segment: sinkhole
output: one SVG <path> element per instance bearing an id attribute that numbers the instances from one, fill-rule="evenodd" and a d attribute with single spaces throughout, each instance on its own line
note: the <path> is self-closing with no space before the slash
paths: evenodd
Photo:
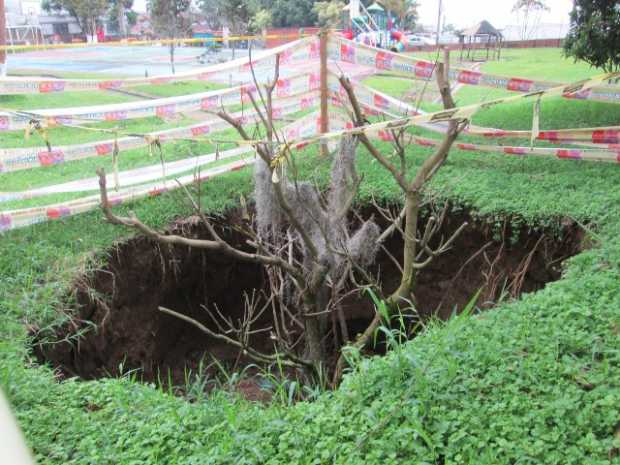
<path id="1" fill-rule="evenodd" d="M 236 347 L 210 337 L 186 322 L 158 311 L 159 306 L 167 307 L 199 321 L 214 330 L 218 329 L 202 306 L 214 308 L 232 320 L 243 318 L 246 296 L 257 295 L 267 287 L 265 271 L 261 266 L 236 261 L 219 252 L 160 245 L 142 236 L 136 236 L 109 249 L 105 265 L 77 278 L 70 301 L 74 317 L 68 323 L 56 328 L 53 335 L 34 334 L 33 350 L 39 362 L 51 365 L 64 377 L 77 377 L 88 380 L 122 375 L 121 371 L 135 370 L 143 381 L 156 381 L 162 377 L 180 384 L 188 370 L 196 370 L 205 357 L 218 360 L 222 365 L 239 367 L 248 362 Z M 423 319 L 433 316 L 445 319 L 462 309 L 480 289 L 477 305 L 482 310 L 492 308 L 501 297 L 517 298 L 523 293 L 536 291 L 561 277 L 563 261 L 581 251 L 584 235 L 580 227 L 572 222 L 553 232 L 522 227 L 517 229 L 507 220 L 503 226 L 473 218 L 463 210 L 447 214 L 440 233 L 447 238 L 464 222 L 469 223 L 449 251 L 438 257 L 419 273 L 416 286 L 418 316 Z M 380 276 L 382 289 L 386 294 L 395 289 L 399 279 L 399 273 L 393 259 L 402 260 L 402 239 L 396 233 L 385 244 L 387 251 L 380 252 L 372 271 Z M 347 299 L 343 307 L 349 333 L 354 335 L 364 330 L 374 315 L 374 307 L 367 295 Z M 233 211 L 215 220 L 219 233 L 231 244 L 249 251 L 245 236 L 236 227 L 242 220 L 240 212 Z M 208 238 L 206 229 L 195 217 L 175 222 L 169 232 L 196 238 Z M 251 346 L 266 353 L 273 346 L 269 332 L 259 332 L 251 336 Z M 255 325 L 267 328 L 273 320 L 273 312 L 266 311 Z M 362 218 L 379 217 L 372 207 L 358 212 Z M 333 356 L 338 349 L 332 344 Z"/>

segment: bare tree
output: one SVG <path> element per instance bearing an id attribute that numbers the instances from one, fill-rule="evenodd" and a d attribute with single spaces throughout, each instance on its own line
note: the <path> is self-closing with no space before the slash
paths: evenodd
<path id="1" fill-rule="evenodd" d="M 424 189 L 445 162 L 455 140 L 465 127 L 469 121 L 449 120 L 443 140 L 432 155 L 425 160 L 413 176 L 409 176 L 410 167 L 406 155 L 406 148 L 411 142 L 404 129 L 392 130 L 391 133 L 396 159 L 387 156 L 376 147 L 365 132 L 357 137 L 374 159 L 389 172 L 404 195 L 404 207 L 398 215 L 390 217 L 391 226 L 382 233 L 379 239 L 380 244 L 393 232 L 398 231 L 403 235 L 403 259 L 400 284 L 392 294 L 386 297 L 387 308 L 393 311 L 416 304 L 414 288 L 417 274 L 436 257 L 449 249 L 466 224 L 461 225 L 453 235 L 434 249 L 430 248 L 431 240 L 438 232 L 443 220 L 444 214 L 439 217 L 430 216 L 425 226 L 419 230 L 418 225 L 421 209 L 424 204 Z M 351 116 L 355 126 L 360 127 L 366 125 L 366 119 L 349 79 L 342 75 L 339 82 L 346 92 L 351 106 Z M 446 64 L 437 63 L 436 77 L 444 108 L 448 110 L 456 107 L 451 94 Z M 382 315 L 378 312 L 371 323 L 353 345 L 359 349 L 365 346 L 382 322 Z M 334 379 L 339 380 L 346 359 L 341 354 L 335 372 Z M 404 221 L 404 229 L 400 226 Z"/>
<path id="2" fill-rule="evenodd" d="M 549 8 L 544 0 L 517 0 L 513 6 L 512 12 L 517 14 L 520 25 L 520 36 L 521 40 L 526 40 L 530 39 L 533 32 L 540 22 L 540 18 L 543 11 L 549 11 Z"/>
<path id="3" fill-rule="evenodd" d="M 166 37 L 169 41 L 169 50 L 171 70 L 174 75 L 175 72 L 175 40 L 186 35 L 190 28 L 191 24 L 191 18 L 190 14 L 191 0 L 149 0 L 148 6 L 151 17 L 160 32 L 160 36 Z"/>
<path id="4" fill-rule="evenodd" d="M 297 342 L 292 342 L 286 337 L 277 338 L 276 352 L 296 367 L 314 367 L 318 372 L 326 362 L 325 339 L 329 324 L 329 316 L 344 289 L 353 270 L 363 268 L 372 262 L 378 248 L 379 227 L 371 220 L 365 221 L 356 230 L 349 227 L 349 216 L 361 179 L 355 168 L 356 139 L 344 138 L 332 164 L 329 194 L 324 197 L 313 184 L 298 180 L 292 155 L 273 124 L 272 97 L 278 80 L 279 58 L 277 58 L 275 79 L 267 84 L 263 90 L 256 84 L 256 91 L 248 93 L 264 131 L 264 139 L 255 146 L 258 157 L 254 172 L 256 211 L 254 227 L 245 231 L 250 245 L 256 249 L 255 253 L 244 252 L 231 246 L 220 237 L 209 218 L 201 211 L 200 216 L 210 235 L 210 240 L 196 240 L 174 235 L 165 235 L 150 228 L 134 216 L 123 218 L 113 214 L 108 200 L 104 173 L 100 171 L 101 202 L 104 213 L 110 222 L 135 228 L 155 241 L 223 252 L 237 260 L 259 263 L 266 267 L 271 281 L 272 299 L 277 294 L 279 311 L 285 313 L 290 320 L 301 322 L 304 345 L 300 355 L 296 353 Z M 261 362 L 274 361 L 273 355 L 259 353 L 240 340 L 247 340 L 236 328 L 237 339 L 222 335 L 218 337 L 240 348 L 253 358 Z M 245 123 L 222 110 L 217 114 L 227 122 L 246 140 L 256 140 L 256 135 L 247 133 Z M 197 327 L 213 337 L 213 332 L 193 321 Z M 272 328 L 275 334 L 286 332 L 286 328 Z M 161 309 L 168 314 L 176 314 L 172 309 Z"/>
<path id="5" fill-rule="evenodd" d="M 416 273 L 435 257 L 449 248 L 463 226 L 453 236 L 431 249 L 431 238 L 440 230 L 441 218 L 431 218 L 419 235 L 417 229 L 420 208 L 423 204 L 423 188 L 446 160 L 452 144 L 464 126 L 465 121 L 450 121 L 443 143 L 422 165 L 413 178 L 409 179 L 409 162 L 406 156 L 406 130 L 393 131 L 397 162 L 379 151 L 362 130 L 359 135 L 343 137 L 332 161 L 330 185 L 325 194 L 309 182 L 300 179 L 293 154 L 273 122 L 273 93 L 279 78 L 279 55 L 277 55 L 274 79 L 262 87 L 254 77 L 255 88 L 246 92 L 259 120 L 252 131 L 247 122 L 237 119 L 223 109 L 216 113 L 233 128 L 243 140 L 253 141 L 258 158 L 254 170 L 255 217 L 243 230 L 253 253 L 232 246 L 219 235 L 211 220 L 192 199 L 195 208 L 209 235 L 209 239 L 195 239 L 161 233 L 150 228 L 133 215 L 124 218 L 113 214 L 108 200 L 105 173 L 99 170 L 102 209 L 108 221 L 136 229 L 158 243 L 183 245 L 195 248 L 219 251 L 237 260 L 261 264 L 265 267 L 270 289 L 265 304 L 248 303 L 245 317 L 235 325 L 220 309 L 207 310 L 219 329 L 214 330 L 172 309 L 159 309 L 198 327 L 206 334 L 224 341 L 260 363 L 272 363 L 282 359 L 287 366 L 321 372 L 327 363 L 326 343 L 330 332 L 339 347 L 350 342 L 359 347 L 365 346 L 381 322 L 379 314 L 356 341 L 350 341 L 341 304 L 345 296 L 360 289 L 360 282 L 377 285 L 368 270 L 384 240 L 394 232 L 401 231 L 404 239 L 404 256 L 400 286 L 387 300 L 391 308 L 396 309 L 412 301 Z M 404 194 L 404 207 L 400 214 L 390 217 L 390 226 L 382 231 L 372 218 L 352 223 L 351 214 L 356 196 L 363 179 L 357 172 L 355 162 L 358 142 L 362 143 L 376 160 L 391 174 Z M 250 335 L 258 331 L 270 331 L 273 335 L 275 353 L 262 353 L 250 346 Z M 343 76 L 340 81 L 350 99 L 354 124 L 360 127 L 367 123 L 350 82 Z M 440 65 L 437 75 L 445 108 L 454 107 L 448 82 Z M 270 306 L 274 313 L 272 327 L 257 329 L 252 327 Z M 344 366 L 344 359 L 341 355 L 334 377 L 334 382 L 339 382 Z"/>

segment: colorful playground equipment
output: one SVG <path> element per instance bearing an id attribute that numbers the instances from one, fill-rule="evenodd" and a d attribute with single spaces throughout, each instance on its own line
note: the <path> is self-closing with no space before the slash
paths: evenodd
<path id="1" fill-rule="evenodd" d="M 401 52 L 405 50 L 407 45 L 407 38 L 404 32 L 399 30 L 397 22 L 394 16 L 376 1 L 366 8 L 359 0 L 350 0 L 349 4 L 344 7 L 342 16 L 343 30 L 343 35 L 348 39 L 379 48 L 385 48 L 397 52 Z"/>

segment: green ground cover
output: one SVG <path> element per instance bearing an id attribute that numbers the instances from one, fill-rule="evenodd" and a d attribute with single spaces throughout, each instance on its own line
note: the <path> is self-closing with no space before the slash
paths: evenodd
<path id="1" fill-rule="evenodd" d="M 135 86 L 128 89 L 129 91 L 133 90 L 160 98 L 178 96 L 215 90 L 228 87 L 222 84 L 204 82 L 202 81 L 185 81 L 181 82 L 176 82 L 165 84 Z"/>
<path id="2" fill-rule="evenodd" d="M 123 103 L 137 100 L 139 98 L 123 94 L 100 91 L 86 91 L 82 92 L 69 92 L 42 94 L 14 95 L 0 95 L 0 109 L 23 110 L 45 109 L 84 106 L 91 106 L 109 104 Z"/>
<path id="3" fill-rule="evenodd" d="M 265 406 L 244 401 L 224 390 L 193 397 L 191 403 L 155 386 L 140 384 L 131 377 L 85 382 L 74 380 L 58 382 L 49 368 L 37 366 L 27 348 L 29 340 L 24 323 L 43 328 L 67 319 L 64 296 L 76 273 L 100 266 L 115 243 L 132 233 L 103 222 L 99 211 L 8 233 L 0 239 L 0 385 L 8 395 L 40 464 L 403 464 L 500 464 L 599 465 L 620 463 L 620 220 L 620 171 L 613 165 L 454 151 L 431 185 L 431 192 L 493 224 L 504 220 L 534 228 L 546 227 L 559 232 L 561 225 L 572 220 L 587 225 L 590 248 L 568 262 L 562 279 L 537 292 L 480 315 L 465 315 L 443 323 L 430 323 L 422 335 L 403 345 L 395 346 L 388 356 L 359 360 L 338 391 L 319 393 L 314 401 L 288 405 L 285 391 L 281 401 Z M 609 105 L 561 100 L 543 102 L 543 120 L 548 127 L 618 124 L 620 115 Z M 213 213 L 236 206 L 240 195 L 252 192 L 251 171 L 247 169 L 210 180 L 203 185 L 203 206 Z M 178 191 L 118 208 L 125 212 L 130 206 L 146 223 L 161 227 L 190 210 Z M 357 202 L 365 204 L 373 197 L 382 202 L 399 202 L 398 190 L 389 176 L 361 149 L 357 164 L 366 177 Z M 531 103 L 481 111 L 474 122 L 484 126 L 519 129 L 531 126 Z M 329 162 L 310 147 L 299 157 L 303 175 L 325 185 Z M 411 146 L 407 155 L 419 164 L 429 152 L 424 148 Z M 389 145 L 379 145 L 388 154 Z"/>

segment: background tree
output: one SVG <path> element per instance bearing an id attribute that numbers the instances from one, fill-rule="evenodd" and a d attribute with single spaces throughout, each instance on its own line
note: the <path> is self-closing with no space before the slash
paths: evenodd
<path id="1" fill-rule="evenodd" d="M 318 19 L 316 13 L 313 9 L 315 2 L 314 0 L 261 0 L 260 2 L 262 7 L 271 11 L 273 19 L 273 26 L 278 27 L 296 27 L 311 26 L 316 24 Z"/>
<path id="2" fill-rule="evenodd" d="M 455 25 L 451 23 L 447 23 L 449 24 L 445 24 L 442 29 L 445 34 L 450 34 L 457 35 L 457 29 Z"/>
<path id="3" fill-rule="evenodd" d="M 414 0 L 383 0 L 382 3 L 385 8 L 392 13 L 392 14 L 396 19 L 398 27 L 404 30 L 412 30 L 414 27 L 418 18 L 418 3 Z"/>
<path id="4" fill-rule="evenodd" d="M 243 35 L 247 33 L 252 26 L 251 22 L 257 13 L 261 10 L 259 0 L 198 0 L 198 5 L 205 15 L 212 18 L 209 22 L 216 25 L 217 29 L 226 25 L 232 35 Z M 236 41 L 231 41 L 230 46 L 232 49 L 232 57 L 235 58 Z M 267 18 L 264 15 L 263 20 Z"/>
<path id="5" fill-rule="evenodd" d="M 273 17 L 271 11 L 266 9 L 260 9 L 255 13 L 250 22 L 250 28 L 253 32 L 258 33 L 266 34 L 267 28 L 271 26 L 273 22 Z"/>
<path id="6" fill-rule="evenodd" d="M 117 28 L 120 36 L 127 37 L 129 31 L 129 27 L 136 24 L 137 14 L 131 10 L 133 6 L 133 0 L 109 0 L 110 9 L 109 10 L 110 23 Z"/>
<path id="7" fill-rule="evenodd" d="M 322 27 L 336 28 L 339 25 L 342 11 L 345 5 L 343 2 L 336 0 L 337 1 L 320 1 L 315 3 L 313 9 L 317 16 L 318 24 Z"/>
<path id="8" fill-rule="evenodd" d="M 148 8 L 151 19 L 160 36 L 170 40 L 169 46 L 171 70 L 174 75 L 175 72 L 174 58 L 175 44 L 175 39 L 185 36 L 191 27 L 191 19 L 190 12 L 191 0 L 150 0 L 148 4 Z"/>
<path id="9" fill-rule="evenodd" d="M 97 23 L 98 19 L 104 16 L 109 7 L 108 0 L 44 0 L 41 7 L 48 12 L 56 12 L 65 11 L 75 18 L 81 28 L 83 33 L 92 38 L 96 35 Z"/>
<path id="10" fill-rule="evenodd" d="M 571 27 L 564 45 L 565 54 L 578 60 L 582 60 L 595 67 L 611 72 L 620 69 L 620 3 L 616 0 L 575 0 L 571 16 Z"/>
<path id="11" fill-rule="evenodd" d="M 199 0 L 199 8 L 209 17 L 215 17 L 219 18 L 219 26 L 228 26 L 232 34 L 243 34 L 247 32 L 252 18 L 260 9 L 260 2 L 253 0 Z"/>
<path id="12" fill-rule="evenodd" d="M 521 40 L 528 40 L 533 32 L 540 22 L 540 17 L 543 11 L 549 11 L 549 8 L 544 0 L 517 0 L 512 9 L 512 12 L 518 15 L 520 26 L 520 36 Z"/>

